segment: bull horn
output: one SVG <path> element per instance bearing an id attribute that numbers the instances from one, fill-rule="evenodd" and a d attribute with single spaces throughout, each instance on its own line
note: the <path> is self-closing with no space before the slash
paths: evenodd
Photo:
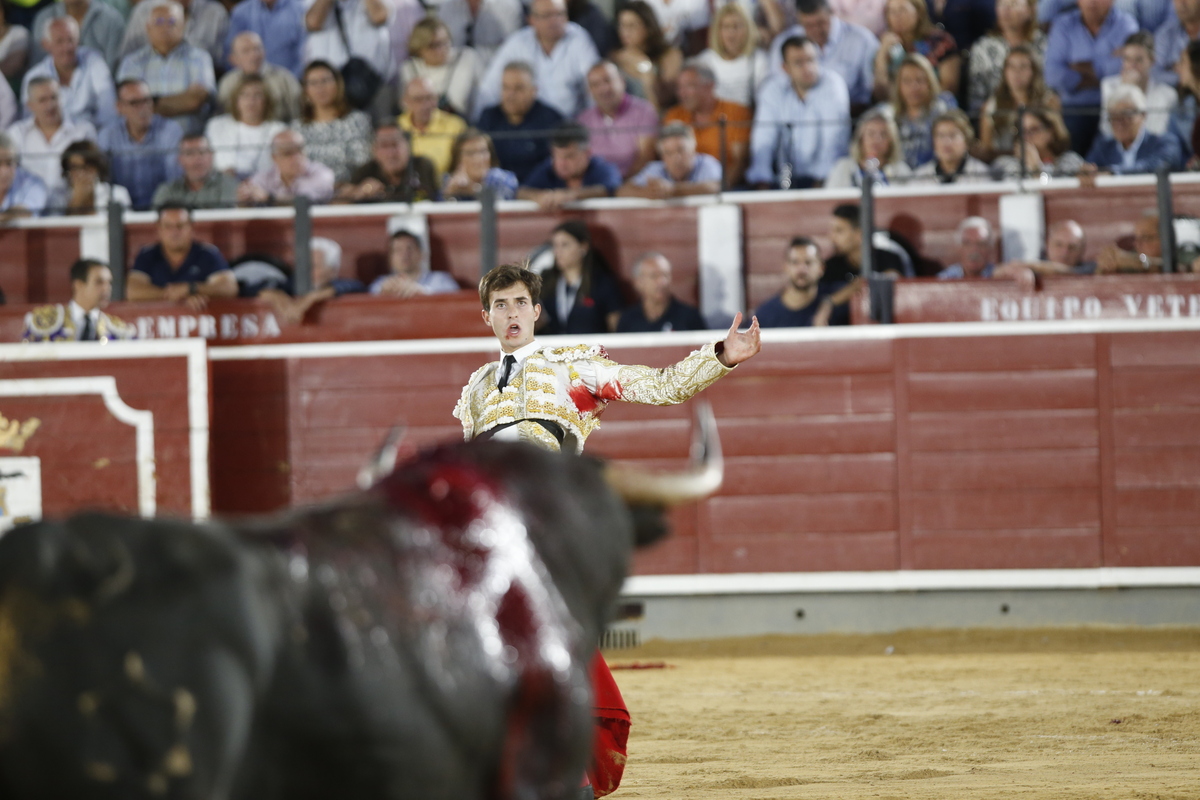
<path id="1" fill-rule="evenodd" d="M 397 424 L 391 428 L 387 436 L 376 453 L 373 459 L 364 464 L 357 476 L 357 483 L 360 489 L 365 491 L 394 469 L 400 445 L 404 438 L 407 428 L 402 424 Z"/>
<path id="2" fill-rule="evenodd" d="M 636 468 L 627 464 L 607 464 L 605 481 L 630 505 L 672 506 L 703 499 L 717 490 L 723 481 L 723 458 L 715 418 L 708 403 L 698 403 L 695 411 L 690 468 L 680 473 L 658 473 Z"/>

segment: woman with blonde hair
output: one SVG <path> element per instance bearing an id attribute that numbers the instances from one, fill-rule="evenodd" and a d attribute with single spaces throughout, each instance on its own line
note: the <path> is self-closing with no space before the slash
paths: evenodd
<path id="1" fill-rule="evenodd" d="M 912 171 L 904 161 L 899 132 L 891 116 L 883 109 L 871 109 L 861 117 L 853 135 L 849 155 L 835 162 L 825 182 L 826 188 L 861 187 L 864 173 L 870 170 L 877 181 L 887 184 L 895 182 L 902 183 L 911 176 Z"/>
<path id="2" fill-rule="evenodd" d="M 447 25 L 433 13 L 415 24 L 408 41 L 408 57 L 401 66 L 399 86 L 406 86 L 414 78 L 420 76 L 428 78 L 439 99 L 439 107 L 465 118 L 472 107 L 476 87 L 483 71 L 483 64 L 474 50 L 469 47 L 457 48 L 452 45 L 450 31 Z"/>
<path id="3" fill-rule="evenodd" d="M 922 56 L 915 54 L 908 54 L 901 60 L 891 92 L 891 100 L 888 106 L 898 129 L 905 163 L 914 170 L 921 164 L 930 160 L 933 156 L 932 131 L 934 121 L 939 115 L 957 107 L 953 97 L 941 90 L 937 75 L 929 61 Z"/>
<path id="4" fill-rule="evenodd" d="M 987 165 L 969 154 L 970 147 L 974 142 L 974 133 L 967 115 L 957 108 L 937 116 L 932 127 L 932 134 L 934 158 L 914 170 L 913 181 L 935 181 L 942 183 L 972 182 L 990 180 L 991 174 Z"/>
<path id="5" fill-rule="evenodd" d="M 707 65 L 716 76 L 715 93 L 719 99 L 749 107 L 753 106 L 758 86 L 768 74 L 769 64 L 765 52 L 757 46 L 759 36 L 758 27 L 739 2 L 730 2 L 718 8 L 709 27 L 709 47 L 697 56 L 696 60 Z"/>
<path id="6" fill-rule="evenodd" d="M 230 113 L 214 117 L 208 121 L 205 132 L 214 153 L 214 169 L 232 174 L 243 180 L 258 172 L 268 170 L 271 165 L 271 143 L 275 135 L 287 127 L 275 117 L 272 99 L 261 75 L 243 74 L 238 80 L 230 99 Z"/>
<path id="7" fill-rule="evenodd" d="M 968 107 L 973 114 L 979 111 L 1001 82 L 1004 66 L 1009 52 L 1014 48 L 1025 46 L 1036 56 L 1039 62 L 1044 61 L 1046 36 L 1038 26 L 1037 17 L 1037 0 L 995 0 L 996 28 L 986 36 L 976 41 L 970 50 L 968 74 Z"/>
<path id="8" fill-rule="evenodd" d="M 881 37 L 874 65 L 876 98 L 882 99 L 889 96 L 901 65 L 907 55 L 919 55 L 925 58 L 937 72 L 939 86 L 952 95 L 957 92 L 960 80 L 961 58 L 957 45 L 950 34 L 933 24 L 925 0 L 887 0 L 885 11 L 887 29 Z"/>
<path id="9" fill-rule="evenodd" d="M 1045 108 L 1055 110 L 1061 109 L 1061 102 L 1057 94 L 1045 84 L 1040 61 L 1031 48 L 1023 45 L 1012 47 L 1004 61 L 1001 81 L 992 95 L 983 106 L 980 117 L 980 134 L 979 157 L 989 162 L 997 156 L 1013 154 L 1017 136 L 1017 115 L 1020 108 Z"/>

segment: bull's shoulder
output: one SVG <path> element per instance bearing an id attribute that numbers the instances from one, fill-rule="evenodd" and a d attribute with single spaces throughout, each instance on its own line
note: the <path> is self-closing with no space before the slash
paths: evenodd
<path id="1" fill-rule="evenodd" d="M 600 345 L 579 344 L 562 347 L 548 347 L 540 349 L 536 354 L 548 361 L 560 363 L 573 361 L 599 359 L 610 360 L 606 350 Z"/>

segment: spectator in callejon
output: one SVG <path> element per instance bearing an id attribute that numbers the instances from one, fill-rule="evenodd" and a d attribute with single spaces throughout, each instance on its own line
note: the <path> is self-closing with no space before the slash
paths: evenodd
<path id="1" fill-rule="evenodd" d="M 496 200 L 510 200 L 515 198 L 519 183 L 513 173 L 501 168 L 497 152 L 489 136 L 476 129 L 470 128 L 459 135 L 455 141 L 450 166 L 443 183 L 442 198 L 448 200 L 475 200 L 485 186 L 494 189 Z"/>
<path id="2" fill-rule="evenodd" d="M 48 194 L 45 184 L 39 177 L 19 166 L 19 152 L 10 134 L 0 132 L 0 225 L 16 218 L 40 215 L 47 204 Z"/>
<path id="3" fill-rule="evenodd" d="M 937 274 L 938 279 L 992 278 L 995 268 L 995 250 L 996 240 L 991 226 L 985 218 L 972 216 L 963 220 L 957 227 L 956 236 L 959 252 L 959 260 Z"/>
<path id="4" fill-rule="evenodd" d="M 654 158 L 658 116 L 653 106 L 644 99 L 630 95 L 617 67 L 611 61 L 601 61 L 588 71 L 588 86 L 594 105 L 578 115 L 577 121 L 589 130 L 593 153 L 615 165 L 625 178 L 634 175 Z"/>
<path id="5" fill-rule="evenodd" d="M 826 261 L 822 281 L 840 285 L 848 285 L 861 275 L 862 245 L 861 210 L 857 204 L 841 204 L 834 208 L 830 217 L 829 236 L 834 252 Z M 889 273 L 897 277 L 911 276 L 911 270 L 893 250 L 881 248 L 875 239 L 872 249 L 872 266 L 875 273 Z"/>
<path id="6" fill-rule="evenodd" d="M 932 132 L 934 156 L 932 160 L 919 166 L 913 173 L 913 180 L 923 182 L 935 181 L 941 183 L 962 183 L 991 180 L 989 166 L 968 154 L 974 141 L 974 133 L 967 115 L 960 110 L 954 109 L 941 115 L 934 121 Z"/>
<path id="7" fill-rule="evenodd" d="M 349 181 L 338 189 L 337 196 L 339 200 L 353 202 L 419 202 L 439 199 L 435 168 L 428 158 L 413 154 L 408 135 L 396 123 L 389 122 L 376 127 L 372 160 L 356 169 Z"/>
<path id="8" fill-rule="evenodd" d="M 103 310 L 111 300 L 112 274 L 106 263 L 92 259 L 78 259 L 70 268 L 72 298 L 67 305 L 56 304 L 37 307 L 26 315 L 22 341 L 31 342 L 127 340 L 136 338 L 136 329 L 118 318 L 107 314 Z"/>
<path id="9" fill-rule="evenodd" d="M 689 127 L 681 123 L 669 123 L 660 132 L 658 146 L 662 160 L 652 162 L 617 191 L 617 195 L 663 199 L 701 194 L 713 194 L 721 190 L 722 171 L 719 161 L 713 157 L 697 153 L 694 133 Z"/>
<path id="10" fill-rule="evenodd" d="M 904 161 L 898 130 L 892 117 L 883 110 L 873 109 L 863 114 L 860 118 L 851 143 L 849 156 L 836 161 L 825 182 L 825 188 L 860 187 L 866 171 L 870 171 L 878 183 L 903 185 L 911 177 L 912 171 Z"/>
<path id="11" fill-rule="evenodd" d="M 231 65 L 250 74 L 257 74 L 261 68 L 247 69 L 236 61 L 234 55 L 240 38 L 247 34 L 252 35 L 267 63 L 264 74 L 280 68 L 294 78 L 300 74 L 304 61 L 304 48 L 307 36 L 304 4 L 302 0 L 242 0 L 232 7 L 229 16 L 229 27 L 225 44 Z M 273 85 L 268 77 L 268 86 Z"/>
<path id="12" fill-rule="evenodd" d="M 156 231 L 158 239 L 157 243 L 143 247 L 136 257 L 127 279 L 127 297 L 132 302 L 153 301 L 179 302 L 192 310 L 201 310 L 207 306 L 209 299 L 237 297 L 238 291 L 237 282 L 225 259 L 215 247 L 195 239 L 190 208 L 167 204 L 159 210 Z"/>
<path id="13" fill-rule="evenodd" d="M 38 77 L 51 78 L 59 87 L 61 104 L 65 115 L 77 121 L 86 121 L 98 130 L 117 118 L 115 89 L 111 73 L 102 55 L 88 48 L 79 48 L 79 25 L 70 16 L 53 19 L 47 24 L 45 46 L 49 54 L 26 72 L 22 84 L 22 101 L 28 103 L 28 85 Z"/>
<path id="14" fill-rule="evenodd" d="M 810 237 L 798 236 L 791 240 L 786 251 L 783 266 L 784 287 L 781 293 L 764 302 L 754 313 L 761 327 L 801 327 L 849 324 L 848 293 L 844 292 L 845 284 L 822 281 L 825 270 L 817 244 Z"/>
<path id="15" fill-rule="evenodd" d="M 299 117 L 301 104 L 301 87 L 295 75 L 288 69 L 269 62 L 260 34 L 252 31 L 243 31 L 233 38 L 228 60 L 232 68 L 222 76 L 217 85 L 218 105 L 227 114 L 233 109 L 233 94 L 244 76 L 261 76 L 277 119 L 284 122 L 291 122 Z M 264 0 L 244 0 L 234 10 L 253 4 L 260 4 Z M 298 0 L 274 0 L 277 4 L 298 2 Z"/>
<path id="16" fill-rule="evenodd" d="M 178 149 L 178 162 L 182 175 L 177 179 L 160 184 L 153 197 L 151 205 L 157 210 L 167 204 L 180 205 L 194 209 L 219 208 L 231 208 L 237 204 L 238 179 L 234 175 L 214 169 L 214 152 L 205 136 L 198 134 L 184 137 L 180 142 Z"/>
<path id="17" fill-rule="evenodd" d="M 586 224 L 582 220 L 572 219 L 559 224 L 551 233 L 551 244 L 554 256 L 554 265 L 543 274 L 543 284 L 539 300 L 543 311 L 537 322 L 537 333 L 542 334 L 586 334 L 610 332 L 614 330 L 624 305 L 618 285 L 603 256 L 595 250 Z"/>
<path id="18" fill-rule="evenodd" d="M 1080 175 L 1094 175 L 1097 171 L 1115 174 L 1152 173 L 1162 166 L 1175 171 L 1182 165 L 1179 142 L 1171 135 L 1158 136 L 1145 129 L 1146 99 L 1140 88 L 1129 84 L 1123 84 L 1114 89 L 1106 112 L 1113 130 L 1113 136 L 1099 135 L 1087 156 L 1088 164 L 1080 168 Z"/>
<path id="19" fill-rule="evenodd" d="M 309 62 L 303 72 L 303 98 L 300 120 L 292 125 L 307 145 L 310 158 L 330 168 L 337 182 L 347 181 L 353 170 L 370 159 L 373 134 L 370 118 L 365 112 L 353 109 L 347 99 L 342 75 L 328 62 L 317 60 Z M 319 0 L 318 5 L 324 4 L 324 0 Z"/>
<path id="20" fill-rule="evenodd" d="M 536 201 L 543 209 L 556 209 L 567 203 L 590 198 L 611 196 L 621 185 L 620 174 L 616 167 L 591 153 L 588 130 L 577 123 L 564 123 L 552 136 L 551 157 L 534 170 L 518 191 L 518 198 Z"/>
<path id="21" fill-rule="evenodd" d="M 550 156 L 549 136 L 563 121 L 560 113 L 537 98 L 538 90 L 533 68 L 526 62 L 516 61 L 508 64 L 502 71 L 502 83 L 499 103 L 485 108 L 479 118 L 478 128 L 492 137 L 502 168 L 512 172 L 522 183 L 534 169 Z"/>
<path id="22" fill-rule="evenodd" d="M 315 237 L 310 241 L 312 278 L 313 289 L 301 297 L 294 297 L 281 289 L 267 288 L 258 293 L 257 297 L 268 302 L 282 322 L 289 324 L 299 324 L 313 306 L 330 299 L 347 294 L 364 293 L 368 290 L 359 279 L 340 277 L 342 262 L 342 249 L 335 241 L 322 237 Z"/>
<path id="23" fill-rule="evenodd" d="M 95 140 L 98 136 L 90 123 L 72 121 L 64 115 L 60 102 L 59 88 L 55 79 L 44 77 L 30 81 L 28 107 L 32 116 L 11 125 L 7 131 L 21 152 L 23 166 L 41 178 L 48 190 L 52 190 L 62 183 L 61 155 L 70 143 L 84 139 Z"/>
<path id="24" fill-rule="evenodd" d="M 262 205 L 291 204 L 296 197 L 303 196 L 315 203 L 327 203 L 332 199 L 334 192 L 334 174 L 326 165 L 307 158 L 304 136 L 294 130 L 286 130 L 277 134 L 271 142 L 272 166 L 242 182 L 238 189 L 238 203 L 244 205 Z"/>
<path id="25" fill-rule="evenodd" d="M 1039 260 L 1019 260 L 1009 261 L 997 266 L 993 274 L 997 277 L 1013 275 L 1016 269 L 1028 269 L 1043 275 L 1082 274 L 1093 274 L 1097 265 L 1093 262 L 1084 262 L 1083 258 L 1086 250 L 1086 238 L 1082 227 L 1074 220 L 1064 220 L 1051 225 L 1047 232 L 1044 258 Z"/>
<path id="26" fill-rule="evenodd" d="M 131 207 L 132 202 L 126 187 L 110 184 L 107 158 L 94 141 L 81 140 L 68 145 L 61 158 L 61 169 L 65 180 L 51 191 L 47 204 L 47 213 L 70 215 L 101 213 L 107 211 L 110 201 L 114 201 L 126 208 Z"/>
<path id="27" fill-rule="evenodd" d="M 430 160 L 436 168 L 438 176 L 443 175 L 449 167 L 454 139 L 468 127 L 462 118 L 437 107 L 438 98 L 428 77 L 414 77 L 406 86 L 404 92 L 404 105 L 406 110 L 398 117 L 398 124 L 411 138 L 413 152 Z"/>
<path id="28" fill-rule="evenodd" d="M 276 134 L 285 129 L 285 124 L 277 120 L 271 98 L 261 76 L 244 74 L 233 94 L 230 113 L 214 117 L 208 121 L 205 132 L 214 153 L 216 169 L 244 179 L 257 172 L 268 168 L 271 162 L 270 144 Z"/>
<path id="29" fill-rule="evenodd" d="M 668 111 L 663 118 L 664 123 L 681 122 L 690 126 L 696 134 L 697 151 L 721 160 L 727 187 L 741 186 L 748 161 L 753 114 L 748 107 L 720 99 L 715 94 L 716 75 L 710 67 L 693 60 L 686 64 L 680 74 L 677 85 L 679 104 Z"/>
<path id="30" fill-rule="evenodd" d="M 370 286 L 370 293 L 378 295 L 406 298 L 423 295 L 457 292 L 461 288 L 448 272 L 431 270 L 421 236 L 407 228 L 401 227 L 392 234 L 389 243 L 389 273 L 376 279 Z"/>
<path id="31" fill-rule="evenodd" d="M 816 46 L 804 37 L 795 37 L 782 44 L 784 74 L 771 75 L 764 83 L 760 92 L 751 140 L 751 164 L 746 176 L 748 182 L 760 188 L 805 188 L 822 185 L 836 160 L 847 154 L 850 128 L 850 102 L 845 83 L 835 71 L 821 71 Z"/>
<path id="32" fill-rule="evenodd" d="M 659 332 L 703 330 L 708 327 L 697 309 L 679 300 L 673 295 L 671 287 L 671 264 L 661 253 L 651 252 L 643 255 L 636 263 L 633 269 L 633 283 L 638 296 L 638 302 L 627 307 L 622 311 L 616 327 L 616 332 Z"/>
<path id="33" fill-rule="evenodd" d="M 140 79 L 134 78 L 121 81 L 117 87 L 119 119 L 111 123 L 99 133 L 98 144 L 108 154 L 113 181 L 125 187 L 129 192 L 135 210 L 147 210 L 159 185 L 174 179 L 180 172 L 174 155 L 184 133 L 177 123 L 153 113 L 153 99 L 146 83 Z"/>
<path id="34" fill-rule="evenodd" d="M 123 58 L 117 73 L 118 81 L 138 77 L 146 82 L 153 98 L 155 113 L 176 121 L 188 132 L 201 131 L 217 89 L 213 61 L 209 53 L 185 40 L 183 32 L 184 16 L 183 7 L 174 0 L 146 0 L 150 12 L 145 24 L 149 42 Z"/>

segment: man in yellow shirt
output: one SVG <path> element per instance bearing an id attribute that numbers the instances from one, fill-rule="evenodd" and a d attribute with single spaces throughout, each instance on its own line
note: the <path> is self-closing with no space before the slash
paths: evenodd
<path id="1" fill-rule="evenodd" d="M 448 169 L 451 161 L 453 144 L 456 137 L 468 127 L 462 118 L 438 108 L 438 97 L 428 78 L 419 76 L 410 81 L 405 87 L 403 95 L 403 106 L 407 110 L 398 117 L 399 128 L 410 133 L 413 154 L 428 158 L 436 167 L 439 180 Z"/>

